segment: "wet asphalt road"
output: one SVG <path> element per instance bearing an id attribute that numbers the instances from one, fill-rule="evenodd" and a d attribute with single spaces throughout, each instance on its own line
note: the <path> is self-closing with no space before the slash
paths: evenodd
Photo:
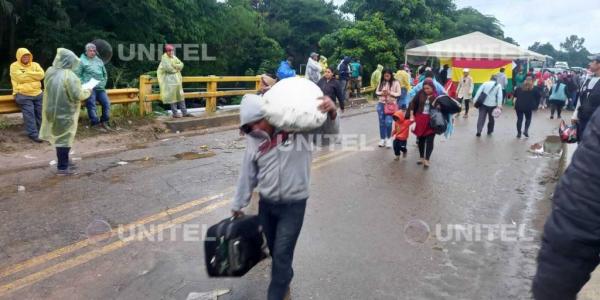
<path id="1" fill-rule="evenodd" d="M 509 108 L 497 121 L 496 133 L 490 137 L 475 138 L 476 112 L 470 118 L 457 120 L 455 133 L 448 141 L 438 135 L 429 171 L 415 164 L 418 156 L 414 136 L 410 137 L 408 158 L 394 161 L 392 150 L 376 148 L 378 133 L 376 113 L 370 113 L 342 119 L 343 134 L 357 134 L 370 143 L 360 151 L 322 151 L 315 153 L 311 192 L 304 225 L 295 256 L 295 276 L 292 286 L 293 299 L 528 299 L 541 227 L 550 205 L 547 194 L 559 160 L 527 153 L 529 146 L 555 132 L 559 122 L 548 120 L 545 112 L 535 114 L 530 139 L 515 139 L 514 112 Z M 266 260 L 241 279 L 208 279 L 205 274 L 200 232 L 227 216 L 244 144 L 235 130 L 215 134 L 162 141 L 122 153 L 79 162 L 81 175 L 73 178 L 55 178 L 49 168 L 1 175 L 0 183 L 0 299 L 186 299 L 194 293 L 229 290 L 221 299 L 264 299 L 268 283 L 270 262 Z M 461 238 L 452 235 L 459 223 L 465 228 L 504 224 L 510 231 L 505 238 L 487 236 L 489 231 L 467 233 Z M 126 241 L 116 236 L 116 228 L 134 222 L 143 224 L 148 233 L 141 241 Z M 113 237 L 89 239 L 93 231 L 101 231 L 104 223 L 115 229 Z M 186 152 L 199 152 L 208 157 L 183 159 L 173 156 Z M 158 242 L 152 233 L 164 233 L 170 228 L 176 229 Z M 26 192 L 16 192 L 16 185 L 26 186 Z M 180 225 L 187 226 L 187 237 Z"/>

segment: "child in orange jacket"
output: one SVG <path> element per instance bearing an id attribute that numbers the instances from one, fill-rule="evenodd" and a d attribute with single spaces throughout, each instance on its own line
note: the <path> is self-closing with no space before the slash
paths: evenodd
<path id="1" fill-rule="evenodd" d="M 394 123 L 393 124 L 392 136 L 394 137 L 393 146 L 394 152 L 396 156 L 395 158 L 396 162 L 400 157 L 400 153 L 402 152 L 403 157 L 407 157 L 407 142 L 409 135 L 409 128 L 413 121 L 405 118 L 405 112 L 400 110 L 395 112 L 393 116 Z"/>

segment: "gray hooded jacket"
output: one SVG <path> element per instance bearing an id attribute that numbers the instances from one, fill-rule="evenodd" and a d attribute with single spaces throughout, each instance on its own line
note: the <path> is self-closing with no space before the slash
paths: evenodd
<path id="1" fill-rule="evenodd" d="M 287 139 L 265 152 L 259 149 L 266 144 L 271 144 L 271 138 L 266 135 L 260 136 L 253 133 L 246 136 L 247 144 L 235 195 L 232 201 L 232 209 L 237 211 L 249 204 L 253 190 L 257 188 L 262 200 L 272 203 L 287 203 L 309 199 L 310 174 L 311 170 L 313 143 L 315 140 L 330 141 L 339 133 L 339 117 L 333 120 L 329 118 L 320 128 L 309 132 L 297 133 L 290 133 Z M 261 112 L 258 95 L 248 95 L 243 98 L 240 110 L 241 125 L 243 125 L 259 120 L 265 116 Z M 276 134 L 282 132 L 276 129 Z"/>

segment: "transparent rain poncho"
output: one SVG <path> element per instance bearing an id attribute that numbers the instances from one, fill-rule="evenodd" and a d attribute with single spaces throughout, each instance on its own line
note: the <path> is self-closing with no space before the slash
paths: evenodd
<path id="1" fill-rule="evenodd" d="M 39 138 L 47 141 L 56 147 L 72 147 L 77 129 L 78 121 L 81 105 L 81 101 L 87 99 L 90 95 L 90 90 L 83 90 L 79 79 L 74 72 L 80 61 L 73 52 L 67 49 L 59 48 L 56 56 L 51 67 L 47 70 L 44 82 L 44 94 L 43 99 L 42 122 Z"/>
<path id="2" fill-rule="evenodd" d="M 162 57 L 157 71 L 157 75 L 160 89 L 160 98 L 163 103 L 168 104 L 184 101 L 181 70 L 183 69 L 184 65 L 176 56 L 170 57 L 165 53 Z"/>

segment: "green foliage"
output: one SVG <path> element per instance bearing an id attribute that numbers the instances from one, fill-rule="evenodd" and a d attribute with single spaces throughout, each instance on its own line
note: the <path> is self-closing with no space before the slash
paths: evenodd
<path id="1" fill-rule="evenodd" d="M 295 56 L 296 65 L 299 62 L 304 63 L 309 53 L 318 49 L 318 44 L 323 35 L 333 32 L 344 24 L 341 17 L 336 11 L 336 6 L 329 1 L 321 0 L 279 0 L 275 1 L 261 1 L 263 5 L 258 8 L 262 13 L 264 17 L 263 25 L 268 36 L 278 41 L 284 48 L 287 53 Z"/>
<path id="2" fill-rule="evenodd" d="M 329 63 L 333 65 L 337 62 L 344 56 L 348 56 L 360 58 L 364 70 L 374 70 L 378 64 L 394 68 L 399 57 L 399 52 L 400 44 L 396 38 L 394 31 L 388 28 L 385 23 L 381 14 L 376 14 L 360 20 L 349 26 L 341 29 L 331 34 L 325 35 L 319 43 L 323 53 L 327 54 Z"/>
<path id="3" fill-rule="evenodd" d="M 109 76 L 108 87 L 136 87 L 140 74 L 155 74 L 159 61 L 155 59 L 123 59 L 130 55 L 130 49 L 139 51 L 140 44 L 157 52 L 162 52 L 161 46 L 166 43 L 207 45 L 206 54 L 217 59 L 209 61 L 184 60 L 183 75 L 231 75 L 275 73 L 279 63 L 288 53 L 295 56 L 295 66 L 304 64 L 310 52 L 316 51 L 329 58 L 330 64 L 336 64 L 343 55 L 360 57 L 365 73 L 370 74 L 378 63 L 393 67 L 404 56 L 402 46 L 415 39 L 431 42 L 468 33 L 476 30 L 515 43 L 512 39 L 505 37 L 497 19 L 471 8 L 457 9 L 452 0 L 347 0 L 339 9 L 329 0 L 160 0 L 138 1 L 108 0 L 101 1 L 63 0 L 0 0 L 0 53 L 5 53 L 0 62 L 0 87 L 9 87 L 8 66 L 13 61 L 16 48 L 27 47 L 33 52 L 35 60 L 45 68 L 50 67 L 57 47 L 65 47 L 80 55 L 86 43 L 96 39 L 104 39 L 113 46 L 113 59 L 106 65 Z M 570 64 L 578 65 L 586 51 L 583 45 L 584 40 L 577 38 L 566 40 L 563 47 Z M 341 13 L 353 14 L 352 18 L 343 17 Z M 183 58 L 179 49 L 177 56 Z"/>
<path id="4" fill-rule="evenodd" d="M 139 75 L 156 70 L 159 62 L 158 54 L 151 60 L 146 58 L 139 60 L 137 55 L 141 45 L 158 53 L 164 43 L 207 45 L 206 54 L 217 58 L 213 61 L 184 61 L 183 75 L 241 75 L 248 69 L 274 71 L 278 62 L 285 54 L 278 41 L 267 36 L 262 15 L 245 0 L 231 0 L 223 3 L 215 0 L 169 0 L 135 1 L 108 0 L 102 1 L 57 0 L 31 1 L 0 2 L 0 53 L 13 53 L 0 61 L 0 80 L 6 87 L 9 83 L 8 68 L 18 47 L 27 47 L 32 51 L 35 60 L 45 68 L 49 67 L 59 46 L 73 50 L 78 55 L 82 53 L 85 44 L 96 39 L 103 39 L 113 46 L 113 58 L 107 65 L 109 76 L 108 88 L 134 86 Z M 200 46 L 199 55 L 203 54 Z"/>
<path id="5" fill-rule="evenodd" d="M 484 31 L 500 29 L 497 24 L 491 23 L 481 14 L 473 9 L 457 10 L 452 0 L 348 0 L 342 5 L 341 10 L 346 13 L 351 13 L 359 20 L 378 12 L 382 13 L 387 26 L 393 29 L 398 39 L 401 43 L 405 44 L 412 40 L 417 39 L 428 41 L 436 41 L 442 39 L 464 34 L 475 30 L 469 29 L 468 25 L 464 25 L 458 22 L 479 23 L 480 21 L 491 28 Z M 479 14 L 472 14 L 476 12 Z"/>
<path id="6" fill-rule="evenodd" d="M 586 67 L 589 61 L 588 57 L 592 54 L 584 47 L 585 39 L 576 35 L 573 35 L 566 37 L 564 42 L 560 44 L 560 49 L 556 49 L 553 45 L 547 42 L 543 44 L 539 42 L 536 42 L 528 49 L 536 52 L 553 57 L 557 61 L 566 61 L 570 67 Z"/>
<path id="7" fill-rule="evenodd" d="M 473 8 L 468 7 L 456 11 L 452 18 L 454 22 L 445 30 L 445 35 L 448 37 L 458 36 L 475 31 L 479 31 L 483 33 L 500 39 L 504 38 L 504 34 L 499 22 L 494 16 L 485 15 Z M 511 39 L 508 41 L 514 43 L 514 40 Z"/>

